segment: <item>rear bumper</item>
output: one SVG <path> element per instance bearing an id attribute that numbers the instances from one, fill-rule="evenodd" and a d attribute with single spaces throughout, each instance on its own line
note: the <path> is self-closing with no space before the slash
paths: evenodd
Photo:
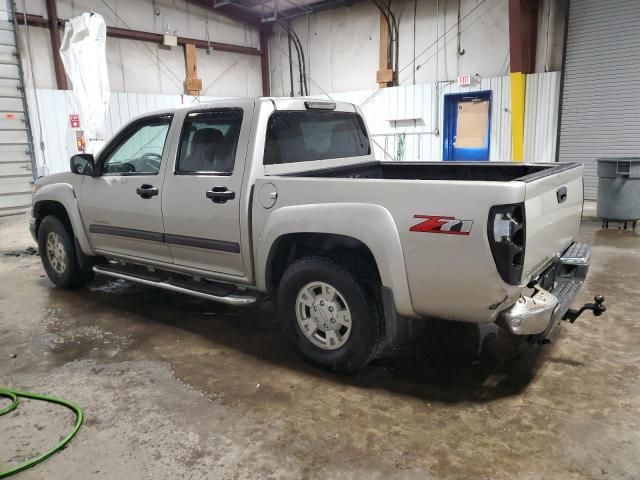
<path id="1" fill-rule="evenodd" d="M 589 245 L 581 243 L 574 243 L 538 278 L 534 294 L 530 296 L 523 296 L 512 306 L 501 313 L 497 323 L 510 331 L 515 335 L 537 335 L 541 334 L 545 337 L 549 336 L 559 322 L 566 314 L 580 290 L 587 275 L 590 263 L 591 249 Z"/>

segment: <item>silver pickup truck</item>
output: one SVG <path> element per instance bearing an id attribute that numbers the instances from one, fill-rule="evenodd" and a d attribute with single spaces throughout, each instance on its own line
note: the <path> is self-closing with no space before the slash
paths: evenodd
<path id="1" fill-rule="evenodd" d="M 140 116 L 123 127 L 95 158 L 85 153 L 70 158 L 71 172 L 42 177 L 35 182 L 31 226 L 48 277 L 59 287 L 70 288 L 86 285 L 96 273 L 239 306 L 267 296 L 276 298 L 284 331 L 297 352 L 313 364 L 344 373 L 360 369 L 397 338 L 401 319 L 437 318 L 481 324 L 494 323 L 517 336 L 544 341 L 562 318 L 573 320 L 585 309 L 604 312 L 602 298 L 578 311 L 569 309 L 589 269 L 590 246 L 574 242 L 580 225 L 583 197 L 581 164 L 460 163 L 379 162 L 374 158 L 366 125 L 358 108 L 351 104 L 303 99 L 259 98 L 183 106 Z"/>

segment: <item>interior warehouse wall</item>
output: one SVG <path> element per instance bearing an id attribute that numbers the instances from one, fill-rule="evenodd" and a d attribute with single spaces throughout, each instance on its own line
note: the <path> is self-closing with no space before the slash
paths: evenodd
<path id="1" fill-rule="evenodd" d="M 389 161 L 442 161 L 444 100 L 446 94 L 480 91 L 491 91 L 491 108 L 490 161 L 512 161 L 510 94 L 510 83 L 508 75 L 503 77 L 483 78 L 469 87 L 460 87 L 455 83 L 434 83 L 418 85 L 406 85 L 379 90 L 375 89 L 351 92 L 343 92 L 328 94 L 335 100 L 346 101 L 360 105 L 371 134 L 377 159 Z M 560 82 L 560 71 L 527 75 L 526 106 L 524 145 L 526 162 L 555 162 Z"/>
<path id="2" fill-rule="evenodd" d="M 433 161 L 442 159 L 442 135 L 436 132 L 436 125 L 442 131 L 442 117 L 444 94 L 479 90 L 492 90 L 491 122 L 492 126 L 490 156 L 491 161 L 509 161 L 511 154 L 511 117 L 507 102 L 510 94 L 508 77 L 486 78 L 472 87 L 459 87 L 455 84 L 439 84 L 409 85 L 376 90 L 330 93 L 332 98 L 357 104 L 365 103 L 362 109 L 373 139 L 376 158 L 389 161 Z M 72 92 L 47 89 L 27 90 L 29 104 L 36 105 L 34 95 L 38 96 L 39 113 L 43 119 L 41 131 L 34 127 L 34 145 L 43 145 L 44 149 L 36 147 L 38 175 L 69 171 L 68 158 L 72 155 L 75 136 L 69 125 L 69 114 L 78 112 Z M 559 72 L 527 75 L 528 90 L 526 95 L 527 111 L 532 113 L 525 118 L 525 161 L 553 162 L 555 158 L 555 149 L 560 78 Z M 112 93 L 106 121 L 107 139 L 132 117 L 150 111 L 183 103 L 221 99 L 220 97 L 204 97 L 197 99 L 188 96 L 155 94 Z M 30 109 L 31 123 L 36 125 L 38 112 Z"/>
<path id="3" fill-rule="evenodd" d="M 205 40 L 216 41 L 255 48 L 259 48 L 259 35 L 255 29 L 182 0 L 57 0 L 58 18 L 69 18 L 91 10 L 102 15 L 107 25 L 155 33 L 175 32 L 179 36 Z M 171 49 L 153 43 L 107 37 L 107 62 L 110 84 L 112 92 L 171 94 L 184 94 L 185 65 L 183 48 L 179 46 Z M 198 76 L 203 80 L 203 95 L 241 97 L 254 97 L 262 95 L 260 56 L 214 51 L 208 56 L 205 49 L 197 49 Z M 26 83 L 30 88 L 53 89 L 57 88 L 48 29 L 30 26 L 26 37 L 26 29 L 23 25 L 19 29 Z M 16 0 L 16 9 L 28 13 L 48 17 L 44 0 Z M 29 63 L 29 51 L 33 57 Z"/>
<path id="4" fill-rule="evenodd" d="M 461 25 L 460 49 L 463 54 L 458 54 L 458 2 L 450 0 L 392 0 L 391 5 L 399 24 L 399 85 L 422 84 L 455 80 L 459 74 L 469 74 L 487 78 L 508 75 L 510 66 L 508 0 L 460 0 Z M 309 93 L 338 92 L 377 88 L 376 75 L 379 65 L 380 12 L 371 1 L 293 18 L 290 24 L 300 38 L 306 58 L 306 68 L 309 79 Z M 541 0 L 539 9 L 536 72 L 557 71 L 561 70 L 566 0 Z M 271 38 L 270 53 L 272 95 L 290 95 L 288 36 L 282 29 L 276 27 Z M 300 94 L 297 57 L 294 49 L 293 54 L 295 93 Z"/>
<path id="5" fill-rule="evenodd" d="M 27 89 L 27 101 L 34 107 L 29 110 L 30 122 L 34 127 L 32 132 L 35 149 L 37 176 L 41 176 L 69 171 L 69 159 L 75 152 L 75 131 L 70 127 L 69 116 L 79 111 L 72 91 L 52 89 Z M 105 121 L 105 137 L 107 141 L 125 124 L 136 116 L 156 110 L 173 107 L 182 104 L 220 100 L 230 97 L 193 97 L 185 95 L 153 94 L 113 92 L 110 97 L 110 101 Z M 38 115 L 42 121 L 38 123 Z"/>

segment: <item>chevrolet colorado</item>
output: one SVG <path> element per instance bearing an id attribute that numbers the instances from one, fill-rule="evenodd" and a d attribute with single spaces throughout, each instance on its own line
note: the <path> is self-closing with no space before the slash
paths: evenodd
<path id="1" fill-rule="evenodd" d="M 81 154 L 70 158 L 71 172 L 42 177 L 34 183 L 31 230 L 39 246 L 44 269 L 54 285 L 65 288 L 82 287 L 96 273 L 235 305 L 247 305 L 266 295 L 276 298 L 283 329 L 296 351 L 313 364 L 336 371 L 351 372 L 361 368 L 398 337 L 399 319 L 433 317 L 479 324 L 496 323 L 514 335 L 544 341 L 562 318 L 573 320 L 582 310 L 605 311 L 601 297 L 578 312 L 569 309 L 589 269 L 590 246 L 574 242 L 580 225 L 583 194 L 581 164 L 454 163 L 376 162 L 360 110 L 352 104 L 304 99 L 262 98 L 183 106 L 140 116 L 123 127 L 96 156 Z"/>

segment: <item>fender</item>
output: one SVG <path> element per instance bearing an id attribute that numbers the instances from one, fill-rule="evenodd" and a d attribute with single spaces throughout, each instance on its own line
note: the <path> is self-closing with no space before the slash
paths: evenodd
<path id="1" fill-rule="evenodd" d="M 417 317 L 412 305 L 401 243 L 396 225 L 390 212 L 380 205 L 353 203 L 330 203 L 289 206 L 283 207 L 270 214 L 256 241 L 256 259 L 255 264 L 257 288 L 262 291 L 266 291 L 266 267 L 270 252 L 279 237 L 287 234 L 304 233 L 336 234 L 354 238 L 362 242 L 370 249 L 377 264 L 383 286 L 391 288 L 397 312 L 402 316 Z"/>
<path id="2" fill-rule="evenodd" d="M 38 203 L 44 201 L 54 201 L 63 205 L 69 217 L 73 229 L 73 233 L 77 240 L 83 253 L 87 255 L 95 255 L 92 247 L 90 243 L 83 224 L 74 190 L 72 185 L 68 183 L 54 183 L 52 184 L 44 185 L 39 188 L 33 196 L 32 203 L 34 207 Z"/>

